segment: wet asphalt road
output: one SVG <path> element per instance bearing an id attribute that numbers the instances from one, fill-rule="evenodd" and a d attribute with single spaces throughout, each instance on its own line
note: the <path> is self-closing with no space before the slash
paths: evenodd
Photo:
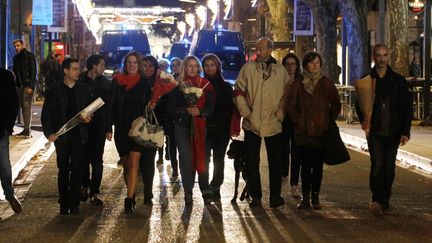
<path id="1" fill-rule="evenodd" d="M 81 204 L 81 214 L 62 216 L 58 214 L 57 173 L 54 153 L 48 160 L 30 188 L 23 203 L 24 212 L 0 222 L 0 242 L 237 242 L 426 242 L 432 240 L 432 179 L 398 167 L 393 191 L 392 204 L 394 212 L 379 218 L 372 217 L 368 210 L 370 195 L 368 187 L 369 163 L 368 156 L 355 152 L 351 152 L 352 160 L 344 165 L 325 167 L 321 197 L 323 211 L 301 211 L 296 208 L 298 201 L 288 195 L 289 187 L 284 181 L 283 194 L 287 204 L 276 209 L 270 209 L 268 203 L 268 175 L 265 150 L 262 149 L 261 173 L 263 188 L 263 208 L 251 209 L 246 202 L 231 203 L 234 185 L 232 160 L 226 159 L 225 180 L 222 190 L 222 205 L 204 206 L 197 183 L 194 189 L 194 203 L 192 209 L 184 209 L 183 192 L 180 183 L 173 183 L 168 179 L 171 172 L 169 162 L 157 167 L 154 183 L 154 206 L 143 206 L 142 184 L 138 189 L 137 202 L 137 210 L 132 214 L 123 214 L 123 202 L 126 192 L 121 168 L 116 165 L 118 158 L 113 143 L 107 141 L 101 197 L 105 203 L 102 209 L 88 203 Z"/>

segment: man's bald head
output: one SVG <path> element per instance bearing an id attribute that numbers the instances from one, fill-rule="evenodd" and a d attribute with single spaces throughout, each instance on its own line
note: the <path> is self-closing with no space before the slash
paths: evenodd
<path id="1" fill-rule="evenodd" d="M 256 46 L 256 54 L 257 58 L 256 60 L 260 62 L 266 61 L 271 55 L 272 51 L 273 51 L 274 47 L 273 41 L 266 37 L 262 37 L 256 41 L 255 48 Z"/>

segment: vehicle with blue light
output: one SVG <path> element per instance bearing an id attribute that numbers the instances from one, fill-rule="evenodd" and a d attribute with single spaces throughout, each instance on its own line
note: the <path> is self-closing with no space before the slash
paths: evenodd
<path id="1" fill-rule="evenodd" d="M 223 75 L 226 81 L 233 85 L 241 68 L 245 62 L 245 52 L 243 40 L 239 32 L 222 29 L 207 29 L 201 30 L 196 34 L 195 34 L 191 44 L 190 54 L 197 56 L 200 60 L 206 53 L 212 53 L 218 56 L 222 63 Z"/>
<path id="2" fill-rule="evenodd" d="M 104 31 L 102 37 L 102 42 L 100 50 L 100 54 L 105 58 L 106 69 L 105 74 L 110 77 L 116 71 L 122 69 L 122 61 L 124 57 L 127 53 L 131 51 L 135 51 L 139 52 L 144 55 L 150 54 L 150 47 L 147 36 L 144 30 L 111 30 L 109 31 Z"/>
<path id="3" fill-rule="evenodd" d="M 179 42 L 174 42 L 170 50 L 170 52 L 168 56 L 169 61 L 170 60 L 175 57 L 182 59 L 186 56 L 188 55 L 190 48 L 191 44 L 188 40 L 184 40 Z"/>

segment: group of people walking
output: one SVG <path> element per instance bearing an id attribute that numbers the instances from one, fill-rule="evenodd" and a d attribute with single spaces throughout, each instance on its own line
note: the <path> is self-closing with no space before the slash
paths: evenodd
<path id="1" fill-rule="evenodd" d="M 301 61 L 292 53 L 285 56 L 280 65 L 271 55 L 274 48 L 272 40 L 263 37 L 256 42 L 256 60 L 250 61 L 242 67 L 233 89 L 223 78 L 222 63 L 215 54 L 207 54 L 200 60 L 194 56 L 171 60 L 171 75 L 167 75 L 154 56 L 131 52 L 125 56 L 122 71 L 114 75 L 111 82 L 103 74 L 105 67 L 104 57 L 93 54 L 86 60 L 86 72 L 80 72 L 79 60 L 67 57 L 61 65 L 64 74 L 63 81 L 55 83 L 47 92 L 41 119 L 44 133 L 48 140 L 55 143 L 57 155 L 60 214 L 79 213 L 80 202 L 90 198 L 90 203 L 101 206 L 103 202 L 99 195 L 103 170 L 103 156 L 105 140 L 114 140 L 122 165 L 127 192 L 124 202 L 125 212 L 134 212 L 140 171 L 144 186 L 144 205 L 152 205 L 156 149 L 140 145 L 128 136 L 133 120 L 153 111 L 165 130 L 167 149 L 167 157 L 171 160 L 172 180 L 177 181 L 180 173 L 186 207 L 193 204 L 193 191 L 196 175 L 204 204 L 221 203 L 221 186 L 224 180 L 225 153 L 231 136 L 232 114 L 237 112 L 241 115 L 246 152 L 246 169 L 251 207 L 262 206 L 262 192 L 260 172 L 260 148 L 263 137 L 267 152 L 270 192 L 269 207 L 278 207 L 284 205 L 285 201 L 281 194 L 282 183 L 289 176 L 290 192 L 293 197 L 300 197 L 298 183 L 301 174 L 301 200 L 298 209 L 322 209 L 319 198 L 323 173 L 324 155 L 321 136 L 337 118 L 341 110 L 338 92 L 333 81 L 321 73 L 322 57 L 316 52 L 307 52 Z M 396 152 L 399 145 L 408 142 L 410 135 L 411 116 L 408 89 L 405 81 L 388 66 L 388 48 L 378 44 L 373 51 L 375 65 L 370 74 L 373 80 L 373 110 L 371 116 L 358 109 L 359 117 L 367 136 L 372 161 L 370 183 L 372 194 L 371 210 L 376 216 L 392 210 L 389 203 L 394 176 Z M 99 96 L 106 104 L 91 117 L 81 116 L 82 123 L 59 137 L 56 133 L 59 128 Z M 193 100 L 185 91 L 189 86 L 198 90 Z M 6 196 L 14 203 L 14 196 L 5 189 Z M 0 132 L 10 132 L 10 126 L 5 126 Z M 209 173 L 211 158 L 213 163 L 213 172 Z M 209 174 L 214 175 L 210 181 Z"/>

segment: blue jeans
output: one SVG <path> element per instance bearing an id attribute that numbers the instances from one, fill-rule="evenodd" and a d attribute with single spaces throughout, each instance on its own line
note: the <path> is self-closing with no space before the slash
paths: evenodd
<path id="1" fill-rule="evenodd" d="M 9 154 L 9 133 L 5 128 L 4 130 L 3 137 L 0 138 L 0 174 L 1 184 L 4 191 L 4 194 L 6 198 L 11 198 L 14 194 L 14 190 L 12 186 L 12 175 L 10 159 Z"/>
<path id="2" fill-rule="evenodd" d="M 175 138 L 178 149 L 179 155 L 179 163 L 182 182 L 185 195 L 191 194 L 194 186 L 195 181 L 195 177 L 196 171 L 193 171 L 192 164 L 192 157 L 191 136 L 191 132 L 190 127 L 187 127 L 179 125 L 175 125 Z M 206 161 L 206 172 L 198 176 L 198 180 L 200 189 L 202 193 L 203 197 L 212 194 L 209 184 L 208 165 Z"/>

